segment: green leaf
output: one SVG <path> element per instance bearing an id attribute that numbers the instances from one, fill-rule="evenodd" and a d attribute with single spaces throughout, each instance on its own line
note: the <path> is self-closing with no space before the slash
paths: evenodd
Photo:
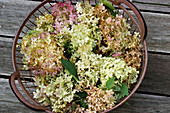
<path id="1" fill-rule="evenodd" d="M 88 94 L 86 94 L 88 93 L 84 91 L 82 92 L 78 92 L 78 96 L 82 98 L 86 98 Z"/>
<path id="2" fill-rule="evenodd" d="M 115 8 L 112 4 L 112 3 L 106 0 L 100 0 L 100 2 L 104 4 L 106 6 L 113 10 L 115 10 Z"/>
<path id="3" fill-rule="evenodd" d="M 113 91 L 120 91 L 120 89 L 121 91 L 120 86 L 115 86 L 111 89 L 113 89 Z"/>
<path id="4" fill-rule="evenodd" d="M 131 105 L 127 102 L 124 103 L 129 106 Z"/>
<path id="5" fill-rule="evenodd" d="M 107 11 L 111 13 L 112 16 L 116 17 L 117 12 L 115 11 L 116 12 L 112 12 L 114 11 L 106 7 Z"/>
<path id="6" fill-rule="evenodd" d="M 87 109 L 88 107 L 88 105 L 86 105 L 85 101 L 84 103 L 84 100 L 83 98 L 80 102 L 80 105 L 85 108 Z"/>
<path id="7" fill-rule="evenodd" d="M 76 68 L 75 68 L 74 64 L 73 64 L 69 61 L 65 59 L 62 58 L 61 61 L 65 69 L 67 69 L 72 76 L 73 74 L 73 78 L 77 81 L 78 81 L 78 77 Z"/>
<path id="8" fill-rule="evenodd" d="M 114 82 L 115 78 L 113 77 L 114 78 L 110 78 L 106 83 L 106 88 L 110 89 L 114 86 Z"/>
<path id="9" fill-rule="evenodd" d="M 97 2 L 95 7 L 97 7 L 99 4 L 99 2 Z"/>
<path id="10" fill-rule="evenodd" d="M 76 107 L 76 103 L 74 103 L 73 106 L 73 111 L 75 111 Z"/>
<path id="11" fill-rule="evenodd" d="M 29 36 L 36 31 L 32 30 L 28 32 L 30 33 L 26 34 Z"/>
<path id="12" fill-rule="evenodd" d="M 122 89 L 116 94 L 119 94 L 117 101 L 118 101 L 126 95 L 127 97 L 129 95 L 128 91 L 128 87 L 127 83 L 123 83 L 121 87 L 120 85 L 120 89 Z"/>

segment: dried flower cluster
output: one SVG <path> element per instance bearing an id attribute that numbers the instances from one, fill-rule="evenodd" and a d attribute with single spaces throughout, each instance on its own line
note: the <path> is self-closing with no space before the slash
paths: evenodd
<path id="1" fill-rule="evenodd" d="M 95 8 L 95 15 L 96 13 L 97 17 L 100 17 L 100 24 L 99 26 L 102 32 L 103 40 L 105 44 L 99 44 L 99 49 L 102 53 L 107 55 L 109 54 L 116 58 L 117 57 L 121 57 L 125 60 L 128 65 L 138 69 L 140 66 L 141 59 L 140 56 L 141 56 L 140 51 L 141 47 L 140 44 L 139 33 L 136 32 L 135 31 L 133 37 L 132 35 L 128 29 L 130 29 L 129 23 L 128 25 L 126 22 L 127 20 L 120 15 L 121 16 L 117 15 L 116 16 L 114 19 L 111 15 L 109 11 L 108 13 L 107 11 L 102 4 L 100 4 L 96 7 Z"/>
<path id="2" fill-rule="evenodd" d="M 114 106 L 116 101 L 114 100 L 116 100 L 113 96 L 114 92 L 111 90 L 103 90 L 99 88 L 98 88 L 95 86 L 90 86 L 88 90 L 84 90 L 87 92 L 88 95 L 87 98 L 86 102 L 87 100 L 88 109 L 85 109 L 81 107 L 78 107 L 76 110 L 77 113 L 79 112 L 80 113 L 80 112 L 95 113 L 98 111 L 104 111 L 113 107 Z"/>
<path id="3" fill-rule="evenodd" d="M 67 72 L 63 72 L 61 71 L 58 75 L 58 77 L 53 77 L 51 78 L 44 76 L 39 77 L 37 76 L 35 81 L 38 86 L 38 87 L 34 93 L 34 98 L 38 99 L 40 103 L 41 101 L 45 106 L 51 105 L 53 109 L 53 111 L 58 112 L 64 112 L 68 106 L 67 107 L 67 103 L 70 103 L 73 99 L 74 95 L 76 91 L 76 89 L 73 89 L 73 85 L 72 80 L 71 82 L 72 76 Z M 46 81 L 49 81 L 49 83 L 46 83 Z M 47 79 L 51 79 L 50 81 Z"/>
<path id="4" fill-rule="evenodd" d="M 64 3 L 57 2 L 52 8 L 52 14 L 46 14 L 37 18 L 37 27 L 22 38 L 21 49 L 21 53 L 24 55 L 23 62 L 25 64 L 23 68 L 31 70 L 35 76 L 34 80 L 38 86 L 33 96 L 41 103 L 52 108 L 53 112 L 64 112 L 68 111 L 73 112 L 101 112 L 111 108 L 122 98 L 126 95 L 128 95 L 128 88 L 137 81 L 141 60 L 140 44 L 139 33 L 135 32 L 133 36 L 129 31 L 130 27 L 127 23 L 125 18 L 118 14 L 115 16 L 101 3 L 94 7 L 87 3 L 77 3 L 75 7 L 69 2 L 62 2 Z"/>
<path id="5" fill-rule="evenodd" d="M 90 112 L 94 111 L 95 112 L 100 111 L 104 111 L 111 108 L 115 105 L 115 98 L 113 96 L 114 92 L 111 90 L 103 90 L 94 86 L 90 86 L 90 89 L 86 90 L 85 90 L 88 94 L 87 99 L 88 109 L 89 107 L 88 111 Z"/>
<path id="6" fill-rule="evenodd" d="M 37 18 L 37 28 L 39 29 L 43 29 L 43 31 L 53 32 L 54 30 L 53 25 L 54 21 L 54 17 L 51 15 L 46 14 L 43 16 L 39 16 L 39 18 Z"/>
<path id="7" fill-rule="evenodd" d="M 54 75 L 61 71 L 62 65 L 60 60 L 63 56 L 63 53 L 64 49 L 58 41 L 58 39 L 59 39 L 57 35 L 54 35 L 47 32 L 44 32 L 35 30 L 31 35 L 27 35 L 23 37 L 23 39 L 22 43 L 21 50 L 24 55 L 23 63 L 28 64 L 24 66 L 28 69 L 29 68 L 34 71 L 32 72 L 36 75 L 40 75 L 49 74 Z"/>
<path id="8" fill-rule="evenodd" d="M 61 29 L 66 28 L 64 29 L 68 30 L 70 29 L 70 25 L 72 25 L 76 23 L 77 16 L 74 8 L 72 4 L 71 6 L 71 2 L 67 2 L 63 3 L 59 2 L 53 6 L 52 9 L 52 14 L 55 18 L 54 26 L 56 30 L 56 33 L 61 33 L 64 31 Z"/>
<path id="9" fill-rule="evenodd" d="M 137 69 L 128 66 L 125 62 L 119 58 L 116 59 L 112 57 L 102 57 L 102 55 L 100 55 L 92 53 L 91 54 L 83 53 L 82 57 L 79 58 L 81 59 L 77 62 L 75 64 L 77 68 L 77 72 L 79 75 L 80 82 L 79 87 L 82 88 L 89 88 L 87 87 L 96 85 L 98 80 L 100 79 L 101 84 L 100 85 L 102 88 L 106 87 L 106 82 L 111 78 L 116 77 L 117 81 L 117 83 L 121 83 L 126 82 L 129 84 L 132 84 L 136 82 L 137 81 L 137 77 L 138 71 L 135 70 Z"/>

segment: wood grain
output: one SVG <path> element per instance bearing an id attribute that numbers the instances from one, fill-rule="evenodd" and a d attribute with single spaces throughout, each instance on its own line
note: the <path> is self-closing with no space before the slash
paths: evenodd
<path id="1" fill-rule="evenodd" d="M 166 113 L 170 112 L 169 106 L 168 106 L 170 103 L 170 97 L 160 96 L 158 96 L 143 94 L 136 93 L 127 101 L 130 105 L 123 104 L 123 105 L 116 109 L 110 112 L 111 113 L 147 113 Z M 0 96 L 0 112 L 3 113 L 37 113 L 39 112 L 32 111 L 20 103 L 11 90 L 9 86 L 8 81 L 7 79 L 0 78 L 0 87 L 1 91 Z"/>
<path id="2" fill-rule="evenodd" d="M 147 38 L 148 50 L 151 51 L 163 52 L 170 53 L 170 31 L 169 33 L 170 25 L 170 15 L 168 14 L 160 14 L 154 13 L 144 12 L 142 13 L 146 21 L 148 28 L 148 34 Z M 24 18 L 33 8 L 34 7 L 40 3 L 38 2 L 34 2 L 30 1 L 20 2 L 20 0 L 15 1 L 13 2 L 0 0 L 0 4 L 4 4 L 5 6 L 5 8 L 0 8 L 0 17 L 3 17 L 1 18 L 0 19 L 0 27 L 1 25 L 0 31 L 0 35 L 9 36 L 14 36 L 19 26 L 24 19 Z M 18 9 L 19 8 L 21 9 Z"/>
<path id="3" fill-rule="evenodd" d="M 164 14 L 148 13 L 144 12 L 142 13 L 145 19 L 148 29 L 148 33 L 146 43 L 147 41 L 148 50 L 150 51 L 161 52 L 170 53 L 170 15 L 168 14 Z"/>
<path id="4" fill-rule="evenodd" d="M 37 6 L 39 3 L 40 2 L 24 1 L 23 3 L 23 0 L 14 0 L 14 1 L 12 0 L 8 1 L 10 0 L 5 1 L 7 0 L 0 0 L 1 8 L 0 9 L 0 27 L 1 25 L 0 34 L 2 35 L 11 36 L 15 36 L 16 33 L 20 25 L 28 13 L 32 11 L 36 5 Z M 4 6 L 6 7 L 2 8 Z"/>
<path id="5" fill-rule="evenodd" d="M 158 5 L 154 4 L 150 3 L 152 4 L 148 3 L 134 2 L 133 1 L 134 4 L 139 10 L 147 12 L 163 13 L 167 13 L 170 14 L 170 6 L 168 6 L 161 4 L 163 5 L 161 5 L 156 4 Z"/>
<path id="6" fill-rule="evenodd" d="M 154 3 L 161 4 L 170 5 L 170 0 L 132 0 L 133 2 L 137 1 L 138 2 L 149 3 L 156 4 Z"/>
<path id="7" fill-rule="evenodd" d="M 8 75 L 8 76 L 12 73 L 13 73 L 12 59 L 11 55 L 12 57 L 12 45 L 13 39 L 11 38 L 4 38 L 0 37 L 0 74 L 3 75 Z"/>
<path id="8" fill-rule="evenodd" d="M 144 79 L 142 82 L 141 86 L 139 87 L 138 91 L 142 91 L 146 93 L 147 92 L 163 94 L 169 95 L 170 97 L 170 55 L 151 54 L 149 54 L 149 58 L 147 71 Z"/>
<path id="9" fill-rule="evenodd" d="M 0 90 L 1 88 L 0 97 L 0 112 L 3 113 L 37 113 L 27 108 L 21 103 L 19 101 L 13 93 L 9 85 L 8 80 L 9 79 L 6 79 L 0 78 Z M 18 87 L 18 84 L 17 85 Z"/>

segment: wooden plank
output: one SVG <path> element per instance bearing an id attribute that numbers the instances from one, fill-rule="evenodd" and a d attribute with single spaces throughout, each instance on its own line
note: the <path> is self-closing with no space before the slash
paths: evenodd
<path id="1" fill-rule="evenodd" d="M 170 13 L 170 0 L 132 0 L 132 1 L 137 7 L 138 8 L 141 10 L 155 12 L 159 12 L 166 13 L 166 11 L 169 15 Z"/>
<path id="2" fill-rule="evenodd" d="M 8 75 L 8 76 L 13 73 L 12 59 L 11 55 L 12 57 L 12 45 L 13 39 L 11 38 L 4 38 L 0 37 L 0 56 L 1 54 L 0 61 L 0 74 L 3 75 Z"/>
<path id="3" fill-rule="evenodd" d="M 137 2 L 133 2 L 136 7 L 140 10 L 142 11 L 153 12 L 157 13 L 161 12 L 162 13 L 166 13 L 170 14 L 170 6 L 169 6 L 165 4 L 166 5 L 161 4 L 163 5 L 157 4 L 158 5 L 150 3 Z"/>
<path id="4" fill-rule="evenodd" d="M 14 102 L 8 101 L 0 100 L 1 101 L 0 104 L 0 112 L 3 113 L 39 113 L 41 112 L 39 112 L 33 111 L 27 108 L 19 102 Z M 41 113 L 44 113 L 42 111 Z"/>
<path id="5" fill-rule="evenodd" d="M 170 66 L 169 68 L 170 64 L 170 55 L 151 54 L 149 54 L 149 58 L 147 71 L 144 79 L 141 85 L 138 90 L 139 91 L 155 93 L 170 95 Z"/>
<path id="6" fill-rule="evenodd" d="M 170 97 L 157 96 L 151 95 L 141 94 L 135 93 L 127 102 L 131 105 L 127 105 L 124 103 L 123 105 L 116 109 L 109 113 L 169 113 L 170 111 L 169 107 L 170 103 Z"/>
<path id="7" fill-rule="evenodd" d="M 169 4 L 170 6 L 170 1 L 168 0 L 148 0 L 150 1 L 146 0 L 130 0 L 128 1 L 137 2 L 149 3 L 156 4 L 154 3 L 165 4 Z M 31 0 L 32 1 L 44 1 L 42 0 Z M 29 0 L 27 0 L 27 1 L 31 1 Z M 98 1 L 100 0 L 96 0 Z"/>
<path id="8" fill-rule="evenodd" d="M 170 112 L 169 106 L 170 104 L 170 97 L 160 96 L 158 96 L 143 94 L 136 93 L 127 101 L 130 105 L 123 104 L 123 105 L 116 109 L 110 112 L 111 113 L 166 113 Z M 5 113 L 39 113 L 30 110 L 20 103 L 11 90 L 8 83 L 8 79 L 6 79 L 0 78 L 0 87 L 1 91 L 0 96 L 0 112 Z"/>
<path id="9" fill-rule="evenodd" d="M 23 0 L 6 0 L 8 1 L 4 0 L 0 0 L 0 4 L 2 4 L 1 8 L 0 9 L 0 27 L 1 25 L 0 31 L 0 35 L 13 36 L 15 35 L 20 25 L 28 13 L 32 11 L 36 5 L 37 6 L 39 3 L 40 2 L 24 1 L 23 3 Z"/>
<path id="10" fill-rule="evenodd" d="M 131 0 L 134 2 L 141 2 L 146 3 L 159 4 L 163 4 L 170 5 L 170 0 Z"/>
<path id="11" fill-rule="evenodd" d="M 13 93 L 9 85 L 8 80 L 9 79 L 4 79 L 0 78 L 0 90 L 1 88 L 0 97 L 0 112 L 3 113 L 38 113 L 36 112 L 35 112 L 27 108 L 20 102 L 19 101 Z"/>
<path id="12" fill-rule="evenodd" d="M 170 89 L 169 91 L 170 83 L 169 85 L 170 78 L 169 74 L 170 66 L 170 55 L 165 55 L 155 54 L 149 53 L 149 61 L 147 71 L 145 78 L 140 87 L 139 90 L 140 91 L 155 93 L 166 94 L 166 95 L 170 95 Z M 1 56 L 0 61 L 0 75 L 4 75 L 9 76 L 12 72 L 13 74 L 13 70 L 11 56 L 12 51 L 11 50 L 12 46 L 12 42 L 13 40 L 9 38 L 0 37 L 0 52 Z"/>
<path id="13" fill-rule="evenodd" d="M 142 13 L 145 19 L 148 29 L 148 33 L 146 43 L 147 41 L 148 50 L 151 51 L 161 52 L 170 53 L 170 31 L 169 33 L 170 27 L 170 15 L 168 14 L 162 14 L 150 13 L 144 12 Z"/>

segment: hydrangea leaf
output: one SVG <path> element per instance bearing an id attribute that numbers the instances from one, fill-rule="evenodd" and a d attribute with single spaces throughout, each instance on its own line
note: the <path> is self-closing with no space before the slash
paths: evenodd
<path id="1" fill-rule="evenodd" d="M 111 13 L 112 16 L 116 17 L 117 12 L 115 10 L 113 13 L 113 10 L 109 8 L 106 7 L 107 11 Z"/>
<path id="2" fill-rule="evenodd" d="M 80 105 L 85 108 L 87 109 L 88 108 L 88 104 L 87 106 L 84 99 L 83 98 L 80 102 Z"/>
<path id="3" fill-rule="evenodd" d="M 115 10 L 115 8 L 112 4 L 112 3 L 106 0 L 100 0 L 100 2 L 104 4 L 106 6 L 113 10 Z"/>
<path id="4" fill-rule="evenodd" d="M 34 34 L 35 30 L 33 30 L 29 31 L 30 32 L 26 35 L 30 36 L 33 32 Z"/>
<path id="5" fill-rule="evenodd" d="M 76 108 L 76 103 L 74 103 L 73 106 L 73 112 Z"/>
<path id="6" fill-rule="evenodd" d="M 73 64 L 69 61 L 65 59 L 62 58 L 61 61 L 65 69 L 67 69 L 72 76 L 73 74 L 73 78 L 77 81 L 78 81 L 78 77 L 76 68 L 75 68 L 74 64 Z"/>
<path id="7" fill-rule="evenodd" d="M 99 2 L 97 2 L 95 7 L 97 7 L 99 4 Z"/>
<path id="8" fill-rule="evenodd" d="M 86 98 L 88 94 L 86 94 L 88 93 L 84 91 L 82 92 L 78 92 L 78 96 L 82 98 Z"/>
<path id="9" fill-rule="evenodd" d="M 120 89 L 122 89 L 116 94 L 120 94 L 119 95 L 117 99 L 117 101 L 118 101 L 126 95 L 127 97 L 129 95 L 128 91 L 128 87 L 127 83 L 123 83 L 121 87 L 120 85 Z"/>
<path id="10" fill-rule="evenodd" d="M 114 82 L 115 78 L 113 77 L 114 78 L 110 78 L 106 83 L 106 88 L 110 89 L 114 86 Z"/>
<path id="11" fill-rule="evenodd" d="M 111 89 L 113 89 L 113 91 L 120 91 L 121 90 L 120 86 L 115 86 Z"/>

